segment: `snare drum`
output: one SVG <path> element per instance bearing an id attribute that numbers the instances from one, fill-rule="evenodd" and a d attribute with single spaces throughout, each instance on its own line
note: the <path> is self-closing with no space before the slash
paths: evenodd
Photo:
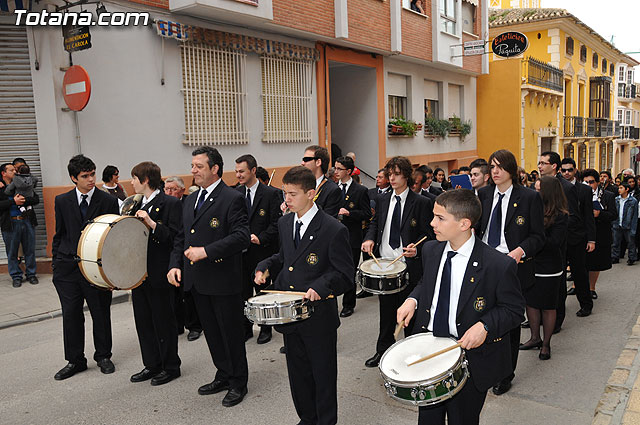
<path id="1" fill-rule="evenodd" d="M 399 341 L 392 345 L 383 355 L 379 363 L 379 368 L 388 394 L 396 400 L 406 404 L 421 406 L 428 406 L 436 404 L 451 398 L 462 389 L 469 376 L 466 359 L 463 350 L 459 347 L 423 362 L 411 366 L 407 364 L 455 344 L 455 340 L 451 338 L 434 337 L 431 333 L 420 333 Z"/>
<path id="2" fill-rule="evenodd" d="M 290 323 L 300 321 L 309 318 L 313 312 L 313 308 L 301 295 L 289 294 L 270 293 L 253 297 L 245 302 L 245 316 L 251 321 L 260 325 L 277 325 Z"/>
<path id="3" fill-rule="evenodd" d="M 391 265 L 389 264 L 394 260 L 388 259 L 378 259 L 380 266 L 373 259 L 369 259 L 360 264 L 357 275 L 363 290 L 375 294 L 393 294 L 401 291 L 409 284 L 409 275 L 406 269 L 406 265 L 403 261 L 398 261 Z"/>
<path id="4" fill-rule="evenodd" d="M 95 217 L 84 229 L 80 237 L 77 249 L 77 255 L 79 259 L 79 268 L 84 277 L 92 284 L 103 289 L 132 289 L 140 285 L 147 278 L 147 248 L 149 231 L 147 226 L 138 218 L 130 216 L 121 216 L 113 214 L 107 214 Z"/>

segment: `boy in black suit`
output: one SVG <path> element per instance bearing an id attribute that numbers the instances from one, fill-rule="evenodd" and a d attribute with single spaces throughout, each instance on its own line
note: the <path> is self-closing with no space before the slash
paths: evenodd
<path id="1" fill-rule="evenodd" d="M 331 216 L 337 218 L 342 201 L 341 193 L 337 185 L 331 180 L 326 178 L 326 174 L 330 163 L 330 158 L 327 149 L 317 145 L 313 145 L 306 148 L 301 165 L 311 170 L 316 180 L 316 185 L 315 189 L 316 193 L 314 201 L 318 207 Z"/>
<path id="2" fill-rule="evenodd" d="M 142 162 L 131 169 L 132 183 L 135 193 L 143 195 L 142 203 L 135 209 L 135 216 L 144 221 L 150 229 L 147 252 L 147 278 L 140 286 L 132 290 L 132 298 L 135 322 L 144 366 L 142 371 L 131 376 L 131 382 L 142 382 L 150 379 L 153 386 L 165 384 L 180 376 L 180 359 L 178 355 L 178 340 L 174 306 L 175 289 L 167 280 L 170 258 L 176 234 L 181 231 L 182 221 L 182 203 L 177 198 L 166 195 L 160 189 L 162 183 L 160 167 L 152 162 Z"/>
<path id="3" fill-rule="evenodd" d="M 91 285 L 82 275 L 79 269 L 77 259 L 77 248 L 81 233 L 88 221 L 104 214 L 119 214 L 118 200 L 109 194 L 95 188 L 95 165 L 92 160 L 82 155 L 76 155 L 69 161 L 68 172 L 76 188 L 55 198 L 55 212 L 56 230 L 52 244 L 52 254 L 53 282 L 61 302 L 63 321 L 63 333 L 65 357 L 69 364 L 55 374 L 54 379 L 59 380 L 67 379 L 77 373 L 87 369 L 87 361 L 84 354 L 84 318 L 83 307 L 85 300 L 92 317 L 95 352 L 94 357 L 102 373 L 109 374 L 116 370 L 111 360 L 112 334 L 110 316 L 111 292 Z"/>
<path id="4" fill-rule="evenodd" d="M 348 157 L 338 157 L 335 163 L 335 174 L 339 180 L 338 185 L 341 191 L 343 202 L 339 211 L 338 219 L 346 226 L 349 232 L 349 241 L 354 267 L 359 264 L 361 252 L 360 248 L 363 240 L 363 229 L 368 223 L 371 216 L 371 209 L 367 189 L 362 185 L 354 181 L 351 176 L 355 166 L 352 158 Z M 352 315 L 354 311 L 356 303 L 356 293 L 355 272 L 351 286 L 345 293 L 343 299 L 343 308 L 339 317 L 348 317 Z"/>
<path id="5" fill-rule="evenodd" d="M 347 228 L 318 208 L 313 201 L 315 194 L 315 176 L 304 167 L 298 166 L 289 170 L 283 178 L 286 203 L 292 212 L 279 220 L 280 252 L 259 263 L 256 270 L 255 279 L 256 284 L 265 284 L 264 271 L 275 268 L 282 268 L 275 282 L 275 289 L 305 292 L 305 298 L 313 302 L 314 310 L 310 318 L 294 323 L 276 326 L 276 330 L 283 333 L 285 346 L 290 385 L 295 407 L 302 424 L 332 425 L 337 423 L 337 329 L 340 323 L 338 315 L 336 298 L 351 286 L 354 270 L 349 248 Z"/>
<path id="6" fill-rule="evenodd" d="M 409 285 L 401 292 L 379 296 L 380 327 L 375 354 L 364 362 L 366 367 L 377 367 L 382 354 L 396 341 L 394 337 L 396 310 L 401 305 L 420 279 L 423 272 L 417 249 L 414 243 L 426 236 L 433 239 L 433 231 L 430 225 L 433 216 L 432 203 L 429 199 L 410 190 L 413 184 L 411 163 L 407 157 L 392 157 L 385 166 L 393 192 L 380 196 L 378 208 L 370 225 L 361 248 L 363 252 L 370 254 L 375 250 L 375 255 L 379 258 L 395 258 L 401 255 L 406 263 L 409 276 Z"/>
<path id="7" fill-rule="evenodd" d="M 235 160 L 235 170 L 239 185 L 237 189 L 245 198 L 248 214 L 251 243 L 247 250 L 243 252 L 242 273 L 243 297 L 245 301 L 253 296 L 254 290 L 253 273 L 258 262 L 264 260 L 278 251 L 278 232 L 277 223 L 282 214 L 280 207 L 281 199 L 279 190 L 266 185 L 258 181 L 256 174 L 257 170 L 257 161 L 251 154 L 241 156 Z M 257 343 L 262 344 L 269 342 L 272 337 L 272 330 L 270 325 L 261 325 Z M 245 316 L 245 336 L 247 340 L 253 336 L 252 324 Z"/>
<path id="8" fill-rule="evenodd" d="M 169 282 L 176 286 L 184 280 L 185 292 L 191 290 L 204 331 L 208 347 L 217 372 L 214 381 L 199 387 L 198 394 L 206 395 L 228 390 L 222 402 L 223 406 L 230 407 L 239 404 L 247 393 L 248 370 L 244 340 L 242 286 L 238 279 L 242 271 L 242 251 L 249 247 L 250 240 L 245 199 L 238 191 L 226 185 L 221 179 L 223 172 L 223 160 L 217 149 L 206 146 L 192 151 L 192 172 L 194 183 L 201 188 L 189 196 L 183 206 L 183 229 L 176 235 L 168 276 Z"/>
<path id="9" fill-rule="evenodd" d="M 472 228 L 481 217 L 481 205 L 473 191 L 465 189 L 450 190 L 439 196 L 434 207 L 434 218 L 431 223 L 438 241 L 427 242 L 422 249 L 422 261 L 425 272 L 420 283 L 397 311 L 397 321 L 407 327 L 415 314 L 414 332 L 433 332 L 434 336 L 456 338 L 466 352 L 469 367 L 470 377 L 461 390 L 449 400 L 431 407 L 420 407 L 418 423 L 422 425 L 444 425 L 446 415 L 449 425 L 469 425 L 478 424 L 487 391 L 495 382 L 511 372 L 509 343 L 507 336 L 510 330 L 519 325 L 523 319 L 525 303 L 521 294 L 517 274 L 517 264 L 508 257 L 489 247 L 472 234 Z"/>

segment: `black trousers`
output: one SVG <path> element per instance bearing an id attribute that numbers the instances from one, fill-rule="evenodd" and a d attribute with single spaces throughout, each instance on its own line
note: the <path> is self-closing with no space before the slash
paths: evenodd
<path id="1" fill-rule="evenodd" d="M 591 298 L 588 273 L 586 265 L 586 239 L 576 244 L 567 244 L 566 257 L 566 261 L 569 265 L 574 281 L 576 296 L 581 308 L 587 310 L 591 311 L 593 307 L 593 299 Z M 559 296 L 556 320 L 556 329 L 562 326 L 566 313 L 566 267 L 563 267 L 563 276 L 559 291 Z"/>
<path id="2" fill-rule="evenodd" d="M 110 315 L 110 309 L 112 297 L 111 291 L 96 288 L 83 278 L 79 271 L 65 279 L 56 277 L 53 281 L 61 303 L 63 322 L 63 335 L 65 358 L 68 362 L 81 364 L 87 361 L 84 353 L 85 337 L 83 305 L 86 300 L 92 318 L 93 326 L 93 337 L 95 349 L 94 360 L 99 361 L 112 356 L 112 333 Z"/>
<path id="3" fill-rule="evenodd" d="M 254 273 L 258 262 L 249 260 L 247 254 L 243 255 L 242 268 L 242 299 L 245 301 L 254 296 L 254 292 L 259 295 L 261 287 L 266 288 L 270 285 L 272 280 L 271 277 L 267 278 L 265 284 L 259 286 L 254 283 Z M 246 331 L 251 331 L 253 327 L 253 323 L 245 317 L 243 319 L 244 327 Z M 260 325 L 260 328 L 270 331 L 272 327 L 271 325 Z"/>
<path id="4" fill-rule="evenodd" d="M 132 297 L 134 316 L 143 363 L 146 368 L 152 370 L 160 370 L 175 371 L 179 370 L 181 362 L 178 353 L 178 343 L 177 328 L 173 326 L 176 321 L 174 314 L 174 302 L 175 292 L 174 288 L 165 283 L 166 288 L 153 287 L 148 281 L 132 290 Z"/>
<path id="5" fill-rule="evenodd" d="M 479 391 L 475 386 L 470 376 L 466 383 L 460 391 L 452 398 L 436 405 L 427 407 L 420 407 L 419 412 L 418 425 L 445 425 L 445 415 L 449 425 L 475 425 L 479 424 L 479 417 L 485 401 L 487 392 Z"/>
<path id="6" fill-rule="evenodd" d="M 294 405 L 302 424 L 333 425 L 337 423 L 337 329 L 313 335 L 303 335 L 297 332 L 283 334 L 286 351 L 286 359 L 290 385 Z"/>
<path id="7" fill-rule="evenodd" d="M 510 345 L 511 356 L 512 368 L 512 373 L 503 380 L 507 381 L 512 381 L 515 376 L 515 370 L 516 370 L 519 353 L 519 349 L 521 334 L 521 328 L 519 324 L 518 326 L 514 328 L 509 331 Z"/>
<path id="8" fill-rule="evenodd" d="M 231 388 L 240 389 L 247 387 L 248 375 L 248 368 L 246 355 L 243 325 L 244 309 L 242 295 L 205 295 L 198 292 L 194 286 L 191 290 L 203 328 L 207 344 L 214 364 L 217 369 L 215 379 L 225 382 L 229 382 Z"/>
<path id="9" fill-rule="evenodd" d="M 355 270 L 353 278 L 348 289 L 344 293 L 342 303 L 344 308 L 349 308 L 353 309 L 356 305 L 356 281 L 355 279 L 357 272 L 360 258 L 361 250 L 360 251 L 361 246 L 353 246 L 351 247 L 353 262 L 355 266 Z"/>
<path id="10" fill-rule="evenodd" d="M 384 295 L 379 295 L 379 334 L 376 346 L 376 353 L 383 354 L 389 347 L 395 343 L 394 333 L 397 325 L 397 310 L 404 302 L 416 285 L 415 282 L 410 284 L 402 291 L 394 294 Z M 413 324 L 415 319 L 415 314 L 408 327 L 404 328 L 404 333 L 405 337 L 410 335 L 409 330 L 413 328 Z"/>
<path id="11" fill-rule="evenodd" d="M 194 301 L 190 291 L 185 292 L 182 284 L 178 287 L 174 287 L 174 308 L 178 333 L 181 333 L 186 328 L 190 331 L 202 332 L 202 328 L 196 309 Z"/>

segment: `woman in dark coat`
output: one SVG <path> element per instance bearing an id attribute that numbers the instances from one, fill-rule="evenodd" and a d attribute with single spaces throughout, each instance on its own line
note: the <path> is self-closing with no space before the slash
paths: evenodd
<path id="1" fill-rule="evenodd" d="M 535 348 L 541 348 L 539 357 L 542 361 L 550 358 L 550 340 L 555 326 L 559 287 L 561 283 L 562 269 L 562 259 L 561 250 L 566 248 L 568 217 L 567 201 L 562 186 L 556 177 L 544 176 L 535 182 L 535 188 L 540 193 L 544 206 L 545 246 L 535 256 L 535 284 L 525 291 L 526 309 L 530 325 L 531 337 L 528 341 L 520 345 L 520 350 L 529 350 Z M 542 320 L 544 339 L 540 338 L 540 324 Z"/>

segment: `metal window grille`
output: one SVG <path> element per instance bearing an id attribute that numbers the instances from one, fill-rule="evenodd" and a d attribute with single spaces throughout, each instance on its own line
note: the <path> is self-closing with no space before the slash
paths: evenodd
<path id="1" fill-rule="evenodd" d="M 261 59 L 262 77 L 262 95 L 264 130 L 262 140 L 267 143 L 304 142 L 308 143 L 312 141 L 312 127 L 311 122 L 313 65 L 311 61 L 292 59 L 263 55 Z"/>
<path id="2" fill-rule="evenodd" d="M 211 47 L 203 44 L 181 43 L 185 121 L 184 143 L 192 146 L 244 144 L 248 143 L 247 117 L 246 68 L 246 55 L 239 51 Z"/>

